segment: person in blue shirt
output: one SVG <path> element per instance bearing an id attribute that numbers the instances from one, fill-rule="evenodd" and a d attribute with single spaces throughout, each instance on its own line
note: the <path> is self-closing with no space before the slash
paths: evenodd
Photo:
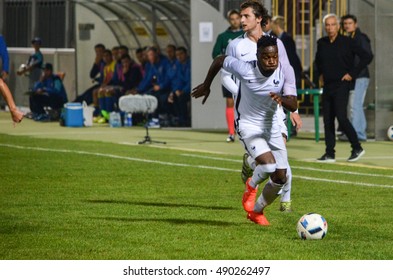
<path id="1" fill-rule="evenodd" d="M 53 74 L 53 67 L 51 63 L 46 63 L 44 68 L 44 72 L 42 76 L 38 82 L 36 82 L 33 88 L 33 94 L 30 95 L 30 109 L 33 115 L 33 119 L 37 121 L 46 121 L 51 119 L 49 117 L 43 107 L 49 106 L 54 110 L 60 110 L 68 100 L 67 95 L 65 89 L 61 80 L 58 76 Z"/>
<path id="2" fill-rule="evenodd" d="M 168 59 L 161 57 L 156 47 L 150 47 L 147 51 L 147 57 L 149 62 L 146 64 L 145 71 L 145 75 L 143 79 L 139 85 L 131 94 L 148 94 L 152 95 L 156 97 L 158 101 L 158 105 L 155 113 L 153 113 L 151 122 L 148 123 L 149 127 L 160 128 L 160 118 L 164 119 L 168 112 L 167 103 L 167 98 L 170 91 L 170 82 L 167 75 L 170 67 Z"/>
<path id="3" fill-rule="evenodd" d="M 190 126 L 189 108 L 191 87 L 191 65 L 187 50 L 185 47 L 179 47 L 176 49 L 177 65 L 177 72 L 174 79 L 174 86 L 171 92 L 168 97 L 168 103 L 172 105 L 174 115 L 178 118 L 178 123 L 174 123 L 175 126 Z"/>
<path id="4" fill-rule="evenodd" d="M 1 79 L 6 80 L 8 76 L 9 70 L 9 57 L 7 49 L 7 46 L 4 39 L 2 35 L 0 33 L 0 57 L 2 68 L 1 70 L 0 68 L 0 78 L 3 78 Z"/>
<path id="5" fill-rule="evenodd" d="M 29 91 L 31 91 L 34 86 L 34 85 L 40 78 L 42 74 L 43 56 L 40 50 L 42 43 L 42 42 L 41 38 L 37 37 L 35 37 L 31 42 L 34 49 L 34 53 L 30 56 L 27 62 L 25 67 L 22 69 L 17 71 L 17 75 L 22 75 L 26 73 L 28 73 L 29 79 Z"/>

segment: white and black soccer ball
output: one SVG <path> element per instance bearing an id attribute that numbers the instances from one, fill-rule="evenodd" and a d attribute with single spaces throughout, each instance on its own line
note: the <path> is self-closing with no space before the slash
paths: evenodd
<path id="1" fill-rule="evenodd" d="M 389 127 L 387 131 L 387 136 L 389 140 L 393 141 L 393 125 Z"/>
<path id="2" fill-rule="evenodd" d="M 299 219 L 299 220 L 297 224 L 297 232 L 300 238 L 304 240 L 317 240 L 322 239 L 326 236 L 328 228 L 328 225 L 326 219 L 322 216 L 316 213 L 309 213 L 304 215 Z"/>

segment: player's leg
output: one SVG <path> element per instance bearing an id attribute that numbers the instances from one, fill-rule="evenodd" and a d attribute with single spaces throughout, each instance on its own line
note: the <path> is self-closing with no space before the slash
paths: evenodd
<path id="1" fill-rule="evenodd" d="M 255 205 L 254 212 L 263 212 L 264 208 L 272 203 L 282 192 L 283 187 L 287 182 L 287 165 L 288 167 L 287 153 L 283 139 L 280 137 L 272 137 L 269 141 L 269 145 L 272 150 L 272 154 L 276 163 L 276 170 L 271 175 L 269 180 L 266 184 L 261 195 L 258 199 Z"/>
<path id="2" fill-rule="evenodd" d="M 245 184 L 247 180 L 247 179 L 251 177 L 256 166 L 256 163 L 254 159 L 246 152 L 243 156 L 243 160 L 241 176 L 242 182 Z"/>
<path id="3" fill-rule="evenodd" d="M 251 136 L 248 138 L 240 138 L 241 142 L 250 155 L 250 157 L 255 159 L 258 164 L 255 168 L 251 177 L 246 181 L 245 186 L 245 190 L 242 201 L 243 207 L 247 212 L 252 211 L 254 207 L 258 184 L 262 182 L 268 178 L 271 173 L 275 171 L 275 160 L 265 139 L 261 138 L 258 134 L 258 136 Z"/>
<path id="4" fill-rule="evenodd" d="M 292 176 L 292 172 L 289 164 L 288 163 L 286 175 L 287 175 L 287 181 L 283 187 L 282 190 L 280 202 L 280 211 L 285 212 L 292 212 L 291 201 L 291 196 Z"/>
<path id="5" fill-rule="evenodd" d="M 276 169 L 270 176 L 270 178 L 256 202 L 253 212 L 249 212 L 248 218 L 256 223 L 264 226 L 269 224 L 269 223 L 264 215 L 264 209 L 274 201 L 282 192 L 284 186 L 287 181 L 286 168 L 288 164 L 287 153 L 284 142 L 280 134 L 278 137 L 271 137 L 269 141 L 269 147 L 272 149 L 271 152 L 273 156 L 276 163 Z"/>
<path id="6" fill-rule="evenodd" d="M 288 162 L 287 168 L 286 166 L 287 172 L 287 181 L 282 190 L 280 207 L 280 211 L 287 212 L 293 211 L 291 209 L 291 192 L 292 178 L 292 174 L 291 169 Z M 288 131 L 286 123 L 287 121 L 287 115 L 283 109 L 281 108 L 283 107 L 278 107 L 277 111 L 279 115 L 278 116 L 278 121 L 280 128 L 281 134 L 283 138 L 284 144 L 286 145 L 288 135 Z"/>
<path id="7" fill-rule="evenodd" d="M 225 140 L 228 142 L 234 142 L 235 137 L 234 118 L 234 101 L 231 92 L 229 92 L 223 85 L 222 88 L 223 95 L 226 100 L 226 119 L 227 123 L 228 131 L 229 134 L 227 139 Z"/>
<path id="8" fill-rule="evenodd" d="M 265 216 L 263 212 L 264 207 L 257 207 L 255 201 L 256 196 L 257 192 L 257 186 L 264 181 L 270 176 L 276 172 L 276 166 L 273 154 L 269 151 L 261 155 L 256 158 L 257 165 L 253 173 L 253 176 L 248 179 L 246 183 L 246 190 L 243 196 L 243 205 L 244 209 L 248 212 L 247 218 L 255 223 L 260 224 L 258 225 L 266 226 L 270 224 Z M 275 198 L 274 194 L 274 190 L 270 190 L 270 186 L 267 187 L 265 186 L 260 197 L 264 199 L 266 206 L 272 202 Z M 274 189 L 277 186 L 273 185 Z"/>

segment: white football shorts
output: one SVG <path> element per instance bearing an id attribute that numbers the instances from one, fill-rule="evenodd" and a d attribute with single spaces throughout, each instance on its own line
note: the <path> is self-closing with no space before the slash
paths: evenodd
<path id="1" fill-rule="evenodd" d="M 272 136 L 269 131 L 264 132 L 257 129 L 253 130 L 247 129 L 247 134 L 240 138 L 240 141 L 243 145 L 247 153 L 254 159 L 260 155 L 265 153 L 271 151 L 275 159 L 277 169 L 286 169 L 288 165 L 287 150 L 281 133 L 276 133 Z"/>

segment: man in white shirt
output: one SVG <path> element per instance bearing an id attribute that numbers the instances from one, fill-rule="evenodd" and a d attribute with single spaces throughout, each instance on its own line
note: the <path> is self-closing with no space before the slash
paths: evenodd
<path id="1" fill-rule="evenodd" d="M 242 3 L 240 7 L 240 11 L 242 27 L 245 33 L 231 42 L 226 49 L 226 55 L 232 56 L 244 61 L 249 61 L 256 60 L 256 56 L 257 40 L 264 34 L 262 27 L 269 18 L 268 12 L 259 1 L 249 0 Z M 285 47 L 281 40 L 277 40 L 279 59 L 286 77 L 290 77 L 295 81 L 294 86 L 296 90 L 296 82 L 293 69 L 289 62 Z M 281 198 L 280 210 L 284 212 L 291 211 L 291 191 L 292 173 L 288 164 L 288 181 L 283 191 Z M 239 89 L 239 82 L 232 78 L 231 74 L 224 70 L 221 73 L 221 83 L 235 96 Z M 250 176 L 256 165 L 255 160 L 246 153 L 243 155 L 242 179 L 244 183 Z M 277 112 L 281 129 L 281 133 L 285 138 L 285 142 L 288 134 L 286 124 L 286 113 L 280 108 Z M 302 123 L 299 114 L 296 112 L 291 114 L 291 121 L 300 130 Z"/>
<path id="2" fill-rule="evenodd" d="M 256 223 L 264 226 L 270 225 L 263 212 L 265 208 L 273 202 L 280 194 L 287 180 L 287 168 L 288 164 L 287 153 L 276 111 L 279 105 L 284 107 L 288 110 L 293 111 L 297 110 L 297 95 L 293 76 L 286 76 L 283 65 L 278 60 L 277 37 L 263 36 L 257 41 L 257 60 L 246 62 L 230 56 L 219 56 L 213 62 L 205 79 L 204 83 L 194 88 L 191 96 L 196 98 L 204 96 L 203 104 L 210 94 L 210 87 L 213 80 L 222 67 L 237 78 L 240 82 L 240 87 L 238 93 L 234 95 L 236 131 L 242 144 L 247 152 L 257 163 L 252 175 L 246 182 L 246 188 L 242 200 L 243 208 L 248 212 L 247 218 Z M 258 184 L 270 177 L 257 201 L 255 202 Z"/>

